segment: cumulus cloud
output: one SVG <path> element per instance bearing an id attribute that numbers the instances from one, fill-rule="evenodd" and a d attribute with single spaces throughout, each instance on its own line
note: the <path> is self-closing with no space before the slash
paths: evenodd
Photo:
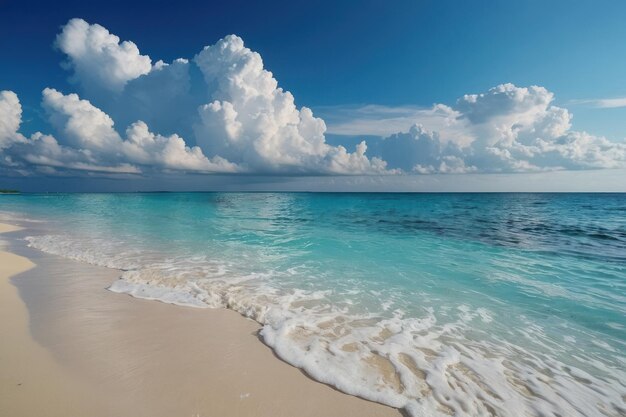
<path id="1" fill-rule="evenodd" d="M 60 168 L 62 172 L 69 170 L 75 170 L 95 172 L 130 173 L 139 173 L 138 169 L 127 163 L 123 163 L 115 165 L 101 165 L 89 150 L 61 146 L 53 136 L 37 132 L 27 139 L 19 130 L 21 123 L 21 104 L 16 94 L 11 91 L 1 91 L 0 96 L 0 168 L 8 174 L 31 175 L 33 171 L 47 174 L 60 173 L 55 169 Z"/>
<path id="2" fill-rule="evenodd" d="M 68 170 L 77 171 L 83 171 L 103 173 L 112 173 L 137 174 L 141 172 L 139 168 L 127 162 L 106 161 L 91 152 L 87 150 L 73 148 L 60 145 L 54 137 L 37 132 L 31 136 L 30 140 L 26 141 L 17 148 L 19 152 L 14 160 L 14 164 L 19 166 L 21 161 L 24 161 L 35 166 L 39 172 L 51 173 L 58 173 L 62 174 Z"/>
<path id="3" fill-rule="evenodd" d="M 74 80 L 79 83 L 87 91 L 98 91 L 102 89 L 114 92 L 121 92 L 127 82 L 149 72 L 152 66 L 150 57 L 140 54 L 139 50 L 133 42 L 127 41 L 120 42 L 120 38 L 112 34 L 105 28 L 97 24 L 90 24 L 83 20 L 75 18 L 70 20 L 63 28 L 56 40 L 56 46 L 68 56 L 68 64 L 74 71 Z"/>
<path id="4" fill-rule="evenodd" d="M 188 135 L 192 133 L 191 126 L 199 100 L 194 103 L 189 72 L 189 60 L 179 58 L 168 64 L 160 60 L 152 64 L 151 57 L 141 54 L 137 46 L 131 41 L 122 41 L 99 24 L 90 24 L 82 19 L 71 19 L 62 29 L 54 45 L 67 56 L 65 67 L 72 72 L 70 81 L 77 85 L 82 95 L 109 115 L 120 125 L 126 126 L 137 120 L 143 120 L 158 131 Z"/>
<path id="5" fill-rule="evenodd" d="M 113 127 L 115 122 L 106 114 L 86 100 L 81 100 L 77 94 L 64 95 L 58 91 L 47 87 L 43 92 L 43 98 L 42 105 L 46 112 L 52 125 L 63 137 L 65 144 L 77 148 L 105 154 L 115 153 L 119 147 L 120 137 Z"/>
<path id="6" fill-rule="evenodd" d="M 381 159 L 371 160 L 365 155 L 366 143 L 360 143 L 354 153 L 349 153 L 345 148 L 329 146 L 325 140 L 326 127 L 323 120 L 315 117 L 308 107 L 297 108 L 292 94 L 280 88 L 272 73 L 264 69 L 261 56 L 245 47 L 242 39 L 231 34 L 213 45 L 205 47 L 194 59 L 204 76 L 212 102 L 199 107 L 198 111 L 200 119 L 195 128 L 197 143 L 207 152 L 222 155 L 228 159 L 242 164 L 254 171 L 271 172 L 356 174 L 361 173 L 385 173 L 385 164 Z"/>
<path id="7" fill-rule="evenodd" d="M 57 37 L 55 44 L 68 58 L 64 66 L 72 72 L 70 80 L 79 87 L 81 94 L 113 118 L 118 124 L 126 126 L 137 120 L 143 120 L 158 131 L 188 135 L 192 133 L 191 128 L 183 128 L 193 123 L 197 107 L 201 101 L 193 98 L 188 60 L 180 58 L 168 64 L 160 60 L 152 64 L 152 60 L 149 56 L 141 54 L 137 46 L 132 41 L 122 41 L 99 24 L 90 24 L 82 19 L 75 18 L 68 22 Z"/>
<path id="8" fill-rule="evenodd" d="M 298 109 L 292 95 L 279 87 L 271 72 L 265 70 L 260 55 L 245 47 L 242 39 L 232 34 L 199 52 L 192 62 L 181 58 L 169 64 L 159 61 L 152 65 L 150 57 L 141 54 L 134 43 L 124 42 L 101 26 L 90 24 L 81 19 L 72 19 L 63 28 L 57 39 L 58 48 L 67 54 L 69 65 L 73 72 L 72 79 L 80 85 L 84 94 L 111 118 L 123 126 L 141 119 L 158 130 L 192 138 L 205 154 L 232 161 L 249 172 L 307 174 L 311 173 L 334 174 L 355 174 L 386 173 L 384 161 L 372 160 L 365 155 L 366 145 L 360 145 L 352 153 L 342 147 L 329 146 L 325 140 L 325 123 L 305 107 Z M 191 73 L 199 69 L 204 80 L 193 80 Z M 105 128 L 101 141 L 107 141 Z M 74 137 L 71 131 L 66 131 L 67 137 Z M 64 126 L 71 130 L 72 121 Z M 95 119 L 103 116 L 92 114 Z"/>
<path id="9" fill-rule="evenodd" d="M 167 137 L 152 133 L 144 122 L 139 121 L 131 125 L 126 131 L 127 139 L 122 145 L 122 153 L 131 161 L 138 164 L 153 166 L 159 166 L 170 169 L 212 173 L 212 172 L 229 173 L 240 171 L 238 166 L 219 156 L 208 159 L 198 146 L 188 147 L 183 139 L 175 134 Z"/>
<path id="10" fill-rule="evenodd" d="M 126 132 L 127 139 L 123 139 L 114 128 L 114 122 L 109 116 L 86 100 L 81 100 L 77 94 L 65 95 L 56 90 L 48 88 L 43 91 L 42 105 L 48 115 L 51 124 L 62 139 L 58 140 L 53 136 L 37 132 L 27 139 L 17 132 L 21 121 L 21 116 L 14 125 L 13 137 L 18 137 L 5 152 L 4 165 L 24 169 L 26 164 L 55 169 L 134 174 L 156 169 L 211 173 L 216 172 L 237 172 L 240 168 L 220 157 L 207 158 L 197 146 L 189 147 L 182 138 L 177 135 L 164 136 L 152 133 L 144 122 L 138 121 L 129 126 Z M 13 93 L 5 95 L 12 101 L 17 100 L 14 107 L 20 106 L 17 96 Z"/>
<path id="11" fill-rule="evenodd" d="M 128 140 L 124 141 L 114 129 L 114 122 L 110 117 L 86 100 L 82 100 L 75 94 L 64 95 L 54 89 L 45 89 L 43 93 L 43 105 L 50 117 L 51 122 L 72 147 L 80 149 L 104 159 L 117 158 L 123 161 L 140 165 L 180 170 L 189 170 L 209 172 L 235 172 L 237 167 L 218 156 L 208 159 L 197 146 L 189 147 L 182 138 L 175 134 L 167 137 L 151 133 L 144 122 L 139 121 L 130 126 L 127 131 Z"/>
<path id="12" fill-rule="evenodd" d="M 515 119 L 518 120 L 527 120 L 530 122 L 535 119 L 536 115 L 544 112 L 553 99 L 553 94 L 544 88 L 536 86 L 532 86 L 528 88 L 519 88 L 511 84 L 503 84 L 491 89 L 487 93 L 465 95 L 457 101 L 456 107 L 461 113 L 463 117 L 468 119 L 474 123 L 481 123 L 500 118 L 507 120 Z"/>
<path id="13" fill-rule="evenodd" d="M 13 91 L 0 91 L 0 151 L 4 148 L 11 146 L 15 142 L 23 141 L 23 137 L 17 133 L 21 123 L 22 109 L 21 105 L 17 96 Z"/>
<path id="14" fill-rule="evenodd" d="M 346 121 L 346 111 L 339 108 L 326 109 L 332 123 L 329 131 L 325 122 L 306 107 L 298 108 L 292 94 L 282 89 L 259 55 L 245 46 L 241 38 L 230 35 L 205 48 L 190 60 L 182 58 L 166 63 L 142 54 L 133 42 L 123 41 L 103 27 L 73 18 L 62 29 L 55 44 L 67 57 L 66 66 L 81 95 L 65 94 L 51 88 L 44 89 L 42 106 L 55 135 L 37 133 L 27 138 L 19 132 L 23 110 L 16 95 L 9 91 L 0 92 L 0 160 L 4 169 L 27 174 L 29 167 L 49 173 L 60 173 L 65 170 L 132 174 L 156 171 L 189 171 L 206 173 L 319 174 L 334 175 L 416 173 L 526 172 L 550 170 L 626 167 L 626 144 L 571 129 L 572 116 L 568 110 L 554 105 L 554 94 L 540 86 L 520 87 L 510 84 L 502 84 L 482 93 L 465 95 L 452 105 L 436 104 L 429 108 L 370 106 L 350 109 L 356 116 Z M 381 138 L 362 141 L 352 150 L 329 144 L 325 138 L 328 132 L 338 135 L 377 135 Z"/>
<path id="15" fill-rule="evenodd" d="M 426 130 L 422 125 L 414 125 L 405 133 L 397 133 L 375 143 L 375 154 L 379 154 L 390 166 L 398 168 L 406 172 L 412 172 L 424 174 L 439 172 L 440 173 L 463 173 L 477 171 L 476 167 L 464 165 L 462 148 L 454 142 L 442 140 L 438 132 Z"/>
<path id="16" fill-rule="evenodd" d="M 501 84 L 484 93 L 467 95 L 460 98 L 454 106 L 436 105 L 441 122 L 436 124 L 439 129 L 431 130 L 418 123 L 406 132 L 394 134 L 372 144 L 373 155 L 378 155 L 388 162 L 389 166 L 420 173 L 512 172 L 613 168 L 626 167 L 626 143 L 614 142 L 602 137 L 571 130 L 572 115 L 566 109 L 553 105 L 554 95 L 543 87 L 518 87 L 512 84 Z"/>

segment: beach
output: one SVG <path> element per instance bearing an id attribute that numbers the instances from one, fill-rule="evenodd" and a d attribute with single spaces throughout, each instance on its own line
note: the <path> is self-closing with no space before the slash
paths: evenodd
<path id="1" fill-rule="evenodd" d="M 390 7 L 383 2 L 249 2 L 128 0 L 121 3 L 0 1 L 0 50 L 4 44 L 0 113 L 0 417 L 626 417 L 626 91 L 623 86 L 626 2 L 462 2 L 404 1 Z"/>
<path id="2" fill-rule="evenodd" d="M 0 415 L 21 416 L 236 416 L 400 416 L 398 410 L 347 395 L 309 378 L 300 370 L 281 361 L 258 338 L 259 325 L 228 309 L 196 309 L 132 298 L 105 290 L 119 275 L 119 271 L 84 264 L 28 249 L 10 236 L 20 228 L 3 224 L 0 229 L 11 250 L 28 253 L 32 259 L 2 250 L 0 254 L 0 296 L 2 344 L 0 358 L 2 372 L 0 394 Z"/>
<path id="3" fill-rule="evenodd" d="M 360 416 L 405 415 L 414 417 L 554 415 L 587 417 L 623 415 L 624 403 L 624 252 L 626 237 L 622 195 L 406 194 L 217 193 L 34 194 L 3 197 L 0 222 L 24 228 L 0 235 L 7 256 L 3 297 L 14 297 L 3 305 L 7 338 L 1 415 L 42 415 L 31 407 L 54 408 L 56 415 L 104 416 Z"/>
<path id="4" fill-rule="evenodd" d="M 0 414 L 10 416 L 46 415 L 51 416 L 90 415 L 98 416 L 106 414 L 97 412 L 100 408 L 98 396 L 94 395 L 88 400 L 83 386 L 57 363 L 50 352 L 35 342 L 29 331 L 29 313 L 19 296 L 17 290 L 9 281 L 10 277 L 31 269 L 36 266 L 26 258 L 0 250 L 0 309 L 1 313 L 0 330 L 3 336 L 3 341 L 0 345 Z M 16 226 L 0 224 L 0 233 L 7 233 L 19 230 Z M 90 401 L 93 407 L 89 407 Z"/>

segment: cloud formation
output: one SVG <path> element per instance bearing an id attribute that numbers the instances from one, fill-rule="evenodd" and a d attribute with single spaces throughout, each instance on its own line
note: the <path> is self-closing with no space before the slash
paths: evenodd
<path id="1" fill-rule="evenodd" d="M 320 173 L 354 174 L 365 173 L 385 173 L 385 163 L 379 159 L 369 160 L 365 155 L 366 143 L 359 144 L 355 152 L 350 154 L 344 147 L 334 147 L 327 144 L 324 136 L 326 128 L 324 121 L 313 116 L 313 112 L 307 107 L 297 108 L 291 93 L 282 90 L 270 71 L 265 70 L 260 55 L 245 47 L 242 39 L 231 34 L 212 46 L 205 47 L 194 59 L 204 76 L 212 102 L 200 106 L 198 110 L 200 120 L 195 127 L 197 143 L 208 152 L 224 156 L 228 159 L 244 165 L 257 172 Z"/>
<path id="2" fill-rule="evenodd" d="M 531 172 L 536 171 L 616 168 L 626 167 L 626 143 L 614 142 L 602 137 L 571 130 L 572 115 L 565 109 L 553 105 L 554 95 L 543 87 L 533 86 L 526 88 L 504 83 L 484 93 L 467 95 L 460 98 L 454 106 L 435 105 L 425 122 L 436 126 L 434 130 L 418 123 L 406 132 L 396 133 L 372 144 L 373 155 L 380 155 L 392 167 L 399 167 L 406 171 L 421 173 L 514 172 Z"/>
<path id="3" fill-rule="evenodd" d="M 46 88 L 43 92 L 42 106 L 47 113 L 50 123 L 55 129 L 61 140 L 57 140 L 54 136 L 37 132 L 28 139 L 18 132 L 21 121 L 21 104 L 13 92 L 3 91 L 0 95 L 0 116 L 3 120 L 5 114 L 18 115 L 17 121 L 11 124 L 9 129 L 0 136 L 0 143 L 11 142 L 5 151 L 5 165 L 17 169 L 20 173 L 27 172 L 29 165 L 34 165 L 39 172 L 51 173 L 63 173 L 67 170 L 136 174 L 156 169 L 213 173 L 232 173 L 240 171 L 237 166 L 219 157 L 207 158 L 197 146 L 189 147 L 181 137 L 174 135 L 166 137 L 152 133 L 144 122 L 138 121 L 132 124 L 126 131 L 126 139 L 122 138 L 114 128 L 114 122 L 109 116 L 86 100 L 82 100 L 75 94 L 65 95 L 54 89 Z"/>
<path id="4" fill-rule="evenodd" d="M 348 122 L 340 109 L 328 109 L 332 122 L 330 132 L 339 135 L 369 134 L 381 137 L 360 142 L 351 153 L 344 146 L 328 144 L 326 123 L 306 107 L 297 107 L 293 95 L 281 88 L 271 72 L 266 69 L 260 55 L 246 47 L 240 37 L 230 35 L 205 48 L 191 59 L 179 58 L 168 64 L 143 55 L 134 43 L 121 40 L 102 26 L 73 18 L 62 29 L 54 45 L 68 57 L 64 67 L 71 71 L 70 81 L 76 85 L 81 94 L 64 94 L 52 88 L 43 90 L 42 106 L 55 136 L 38 132 L 28 138 L 19 132 L 22 121 L 22 109 L 17 95 L 10 91 L 0 92 L 0 163 L 5 171 L 27 176 L 33 171 L 61 175 L 71 171 L 130 174 L 177 171 L 208 173 L 245 173 L 291 175 L 338 175 L 411 173 L 424 174 L 451 174 L 493 172 L 524 172 L 626 167 L 626 144 L 571 129 L 572 115 L 566 109 L 553 105 L 554 95 L 542 86 L 521 87 L 504 83 L 483 93 L 465 95 L 452 105 L 436 104 L 430 108 L 369 106 L 350 110 L 357 115 Z M 333 116 L 345 118 L 338 122 Z"/>
<path id="5" fill-rule="evenodd" d="M 436 173 L 458 174 L 479 171 L 475 166 L 467 166 L 463 158 L 463 149 L 453 141 L 443 141 L 438 132 L 430 131 L 421 126 L 416 124 L 405 133 L 396 133 L 378 142 L 375 152 L 391 166 L 396 167 L 405 172 L 411 172 L 423 174 Z"/>
<path id="6" fill-rule="evenodd" d="M 231 35 L 204 49 L 194 57 L 193 63 L 181 57 L 170 64 L 158 61 L 152 66 L 150 57 L 142 55 L 134 43 L 121 40 L 99 25 L 91 25 L 81 19 L 72 19 L 64 26 L 55 44 L 68 56 L 68 66 L 73 72 L 71 79 L 79 85 L 83 94 L 103 109 L 86 111 L 73 103 L 80 120 L 92 127 L 81 126 L 82 135 L 77 135 L 73 126 L 77 123 L 74 119 L 67 119 L 63 112 L 51 114 L 51 121 L 71 146 L 80 147 L 85 146 L 84 140 L 104 154 L 107 149 L 116 149 L 112 119 L 125 126 L 141 119 L 158 130 L 191 137 L 205 155 L 235 163 L 238 171 L 272 174 L 388 174 L 384 161 L 366 157 L 366 143 L 359 144 L 353 153 L 340 146 L 329 146 L 325 140 L 325 123 L 305 107 L 298 109 L 291 93 L 282 90 L 270 71 L 265 70 L 260 55 L 245 47 L 242 38 Z M 190 77 L 190 65 L 198 67 L 204 79 L 201 86 Z M 178 165 L 189 166 L 187 158 Z"/>
<path id="7" fill-rule="evenodd" d="M 22 108 L 17 95 L 11 91 L 0 91 L 0 151 L 4 148 L 10 147 L 15 142 L 22 140 L 22 139 L 17 133 L 18 130 L 21 123 Z"/>
<path id="8" fill-rule="evenodd" d="M 78 82 L 86 90 L 98 91 L 102 89 L 120 93 L 128 81 L 150 72 L 152 66 L 150 57 L 140 54 L 139 50 L 133 42 L 127 41 L 120 42 L 120 38 L 110 33 L 107 29 L 97 24 L 91 25 L 82 19 L 70 19 L 56 39 L 56 46 L 68 56 L 68 63 L 73 69 L 75 73 L 74 81 Z"/>

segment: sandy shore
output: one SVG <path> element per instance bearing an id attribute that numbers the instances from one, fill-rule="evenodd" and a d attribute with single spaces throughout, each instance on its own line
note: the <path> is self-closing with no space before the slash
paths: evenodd
<path id="1" fill-rule="evenodd" d="M 0 333 L 2 337 L 0 348 L 0 415 L 16 417 L 27 416 L 68 416 L 105 415 L 97 413 L 100 408 L 98 396 L 89 397 L 90 393 L 85 391 L 78 381 L 57 363 L 49 352 L 34 341 L 29 333 L 29 317 L 26 307 L 19 297 L 17 290 L 9 281 L 10 277 L 34 268 L 35 264 L 26 258 L 0 250 Z M 0 224 L 0 233 L 18 231 L 18 227 Z"/>
<path id="2" fill-rule="evenodd" d="M 0 348 L 0 416 L 23 416 L 197 417 L 206 416 L 400 416 L 398 410 L 346 395 L 310 379 L 299 370 L 279 360 L 256 336 L 260 325 L 228 310 L 195 309 L 136 299 L 104 290 L 119 275 L 117 271 L 82 264 L 28 249 L 15 240 L 11 249 L 14 253 L 0 252 L 0 330 L 4 338 Z M 14 227 L 1 225 L 0 233 L 14 231 Z"/>

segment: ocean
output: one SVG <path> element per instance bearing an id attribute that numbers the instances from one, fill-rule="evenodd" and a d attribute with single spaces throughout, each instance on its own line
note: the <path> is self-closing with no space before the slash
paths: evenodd
<path id="1" fill-rule="evenodd" d="M 301 193 L 126 193 L 122 194 L 29 194 L 0 196 L 0 220 L 19 220 L 29 228 L 28 245 L 36 249 L 71 259 L 121 270 L 121 277 L 108 290 L 198 308 L 230 308 L 262 324 L 260 337 L 279 357 L 317 379 L 347 393 L 403 409 L 411 416 L 626 416 L 626 194 L 489 194 Z"/>

